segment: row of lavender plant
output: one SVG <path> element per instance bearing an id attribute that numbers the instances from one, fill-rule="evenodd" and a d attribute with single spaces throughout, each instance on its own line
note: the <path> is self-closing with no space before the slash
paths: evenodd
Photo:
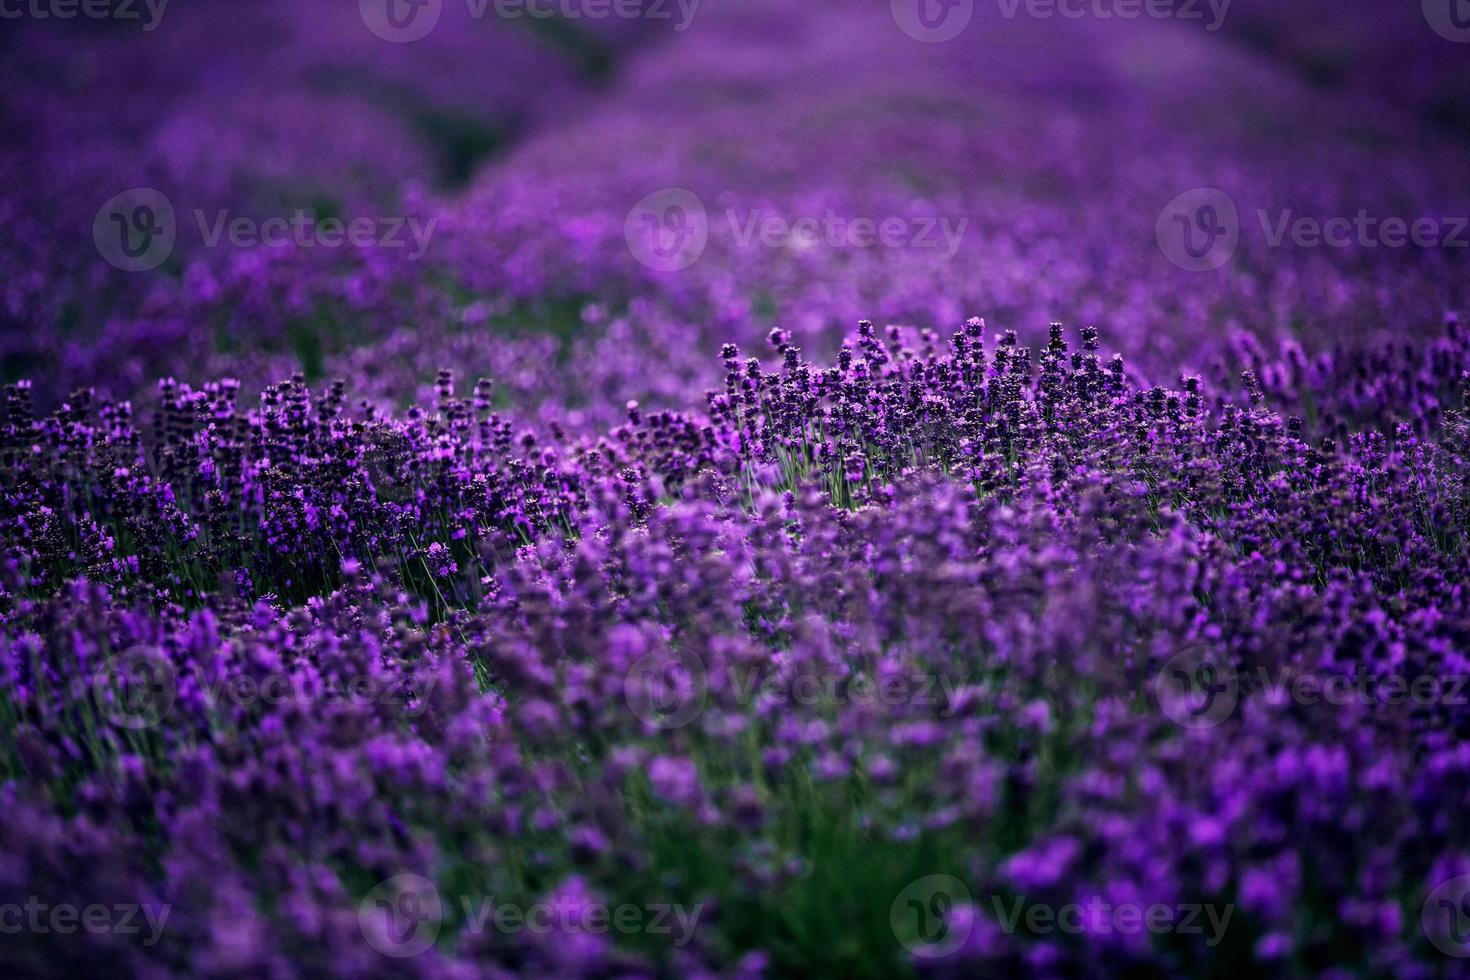
<path id="1" fill-rule="evenodd" d="M 33 968 L 125 961 L 139 972 L 376 975 L 393 965 L 437 975 L 572 975 L 843 970 L 859 975 L 1225 975 L 1251 964 L 1287 975 L 1452 976 L 1456 948 L 1431 897 L 1470 868 L 1458 817 L 1470 784 L 1466 710 L 1448 686 L 1466 675 L 1467 428 L 1462 405 L 1441 414 L 1423 439 L 1411 424 L 1336 441 L 1265 408 L 1258 379 L 1244 377 L 1245 406 L 1212 407 L 1191 377 L 1177 389 L 1138 388 L 1088 329 L 1074 350 L 1058 327 L 1036 352 L 973 321 L 947 339 L 860 327 L 831 367 L 813 365 L 778 331 L 772 368 L 724 350 L 725 381 L 700 415 L 640 411 L 601 438 L 539 438 L 496 415 L 489 381 L 462 398 L 445 373 L 437 402 L 395 418 L 349 408 L 345 390 L 277 385 L 247 412 L 228 386 L 170 386 L 157 430 L 140 433 L 123 406 L 77 397 L 53 416 L 32 417 L 24 388 L 9 392 L 4 448 L 6 899 L 169 909 L 155 946 L 121 936 L 27 934 L 6 955 Z M 689 929 L 597 930 L 576 913 L 553 918 L 550 931 L 487 926 L 476 901 L 567 910 L 674 907 Z M 1219 930 L 1125 931 L 1093 912 L 1076 931 L 1036 926 L 1030 908 L 1209 908 Z M 1282 681 L 1397 677 L 1444 683 L 1443 697 L 1309 700 L 1283 692 Z M 1228 681 L 1228 704 L 1169 686 L 1180 663 Z M 916 882 L 926 910 L 936 876 L 949 883 L 929 925 L 904 911 Z M 373 901 L 405 919 L 379 930 Z"/>
<path id="2" fill-rule="evenodd" d="M 414 191 L 402 198 L 340 176 L 334 186 L 359 187 L 378 215 L 418 221 L 425 248 L 195 248 L 150 273 L 122 274 L 97 261 L 91 294 L 109 298 L 111 314 L 54 349 L 20 359 L 26 371 L 96 386 L 144 404 L 157 377 L 242 379 L 249 394 L 303 366 L 312 380 L 347 375 L 384 408 L 430 392 L 440 365 L 498 376 L 501 407 L 521 418 L 594 432 L 616 423 L 624 400 L 680 409 L 715 378 L 700 353 L 730 339 L 749 345 L 778 325 L 826 359 L 852 321 L 949 324 L 977 309 L 1011 329 L 1056 319 L 1099 324 L 1149 383 L 1192 369 L 1221 391 L 1254 359 L 1349 376 L 1405 339 L 1425 345 L 1466 298 L 1464 250 L 1451 244 L 1455 219 L 1470 208 L 1454 176 L 1467 168 L 1462 145 L 1392 105 L 1355 93 L 1315 88 L 1247 48 L 1179 23 L 1036 20 L 978 7 L 965 35 L 946 45 L 921 44 L 905 36 L 885 10 L 835 5 L 724 4 L 710 0 L 684 33 L 652 20 L 605 90 L 551 83 L 531 123 L 456 196 Z M 445 25 L 416 46 L 379 43 L 371 60 L 313 41 L 278 56 L 295 74 L 319 80 L 366 61 L 417 99 L 453 115 L 481 62 L 449 72 L 439 93 L 431 67 L 451 39 L 499 64 L 515 56 L 518 76 L 565 76 L 526 57 L 508 24 Z M 1237 211 L 1239 243 L 1218 269 L 1177 268 L 1156 227 L 1173 197 L 1216 187 Z M 1363 211 L 1375 236 L 1385 220 L 1436 222 L 1440 245 L 1387 248 L 1375 237 L 1341 247 L 1299 244 L 1286 230 L 1296 220 L 1354 219 Z M 635 238 L 639 210 L 664 219 L 672 188 L 701 213 L 709 241 L 686 268 L 668 267 Z M 827 220 L 839 222 L 839 240 L 761 237 L 764 221 Z M 422 158 L 393 167 L 378 136 L 371 170 L 393 186 L 434 172 Z M 898 221 L 909 238 L 892 248 L 855 245 L 851 225 Z M 72 194 L 77 232 L 86 238 L 98 196 Z M 175 144 L 201 152 L 216 141 L 179 126 Z M 207 205 L 251 211 L 223 189 Z M 375 39 L 360 24 L 323 35 Z M 1422 48 L 1449 45 L 1424 26 Z M 112 286 L 142 295 L 113 303 Z M 74 262 L 81 246 L 52 249 Z M 294 152 L 322 153 L 316 139 Z"/>

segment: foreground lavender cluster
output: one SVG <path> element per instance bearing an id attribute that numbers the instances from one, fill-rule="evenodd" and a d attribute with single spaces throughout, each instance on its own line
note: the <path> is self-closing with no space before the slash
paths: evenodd
<path id="1" fill-rule="evenodd" d="M 169 903 L 165 939 L 149 951 L 71 937 L 35 937 L 34 957 L 131 958 L 138 969 L 369 973 L 383 966 L 359 927 L 357 903 L 374 884 L 408 872 L 436 882 L 441 893 L 533 902 L 567 890 L 626 903 L 675 902 L 706 914 L 685 946 L 618 949 L 603 935 L 484 934 L 450 910 L 438 946 L 405 963 L 431 974 L 500 969 L 551 976 L 763 966 L 884 972 L 903 962 L 886 913 L 907 882 L 946 873 L 996 901 L 1212 904 L 1235 911 L 1217 945 L 1104 931 L 1058 936 L 1002 932 L 991 900 L 946 910 L 958 947 L 913 963 L 949 975 L 1219 974 L 1253 961 L 1287 972 L 1433 977 L 1438 956 L 1420 927 L 1420 906 L 1438 883 L 1470 870 L 1459 820 L 1470 787 L 1469 714 L 1456 698 L 1299 703 L 1276 687 L 1282 677 L 1465 677 L 1469 432 L 1460 408 L 1444 412 L 1435 442 L 1398 431 L 1319 440 L 1260 405 L 1259 382 L 1244 379 L 1252 407 L 1211 410 L 1191 377 L 1177 390 L 1135 388 L 1088 330 L 1074 351 L 1058 327 L 1036 353 L 974 320 L 950 337 L 883 335 L 865 322 L 831 368 L 814 367 L 777 331 L 778 367 L 725 350 L 726 382 L 702 416 L 639 413 L 599 440 L 519 438 L 490 407 L 490 382 L 461 399 L 445 374 L 438 403 L 394 420 L 347 412 L 341 388 L 313 395 L 298 381 L 269 389 L 256 409 L 238 408 L 229 386 L 170 388 L 155 442 L 139 433 L 124 406 L 77 401 L 50 418 L 30 419 L 24 390 L 11 392 L 5 441 L 7 791 L 7 894 Z M 1185 726 L 1154 680 L 1189 650 L 1238 680 L 1228 715 Z M 1437 353 L 1464 365 L 1466 338 L 1452 333 Z M 141 678 L 169 695 L 128 696 Z"/>
<path id="2" fill-rule="evenodd" d="M 440 28 L 413 44 L 368 39 L 352 3 L 260 4 L 238 14 L 231 52 L 208 37 L 219 10 L 181 7 L 158 60 L 147 38 L 28 25 L 2 118 L 20 134 L 0 170 L 36 179 L 0 192 L 0 255 L 25 271 L 5 279 L 0 479 L 0 966 L 12 976 L 859 977 L 1464 977 L 1470 920 L 1470 331 L 1461 322 L 1470 275 L 1451 249 L 1282 249 L 1255 235 L 1217 272 L 1177 268 L 1154 239 L 1158 210 L 1180 190 L 1218 185 L 1249 209 L 1454 215 L 1468 153 L 1429 124 L 1425 85 L 1319 91 L 1236 43 L 1167 24 L 1016 20 L 975 9 L 976 43 L 911 43 L 882 6 L 708 2 L 685 36 L 656 21 L 503 23 L 446 3 Z M 179 247 L 157 271 L 132 276 L 87 250 L 98 181 L 107 193 L 152 180 L 178 207 L 414 214 L 438 229 L 429 250 Z M 966 220 L 954 251 L 741 245 L 724 218 L 825 214 Z M 705 252 L 685 268 L 658 267 L 627 233 L 644 195 L 674 188 L 697 197 L 712 227 Z M 111 113 L 29 76 L 57 58 L 90 97 L 111 69 L 148 82 L 152 106 Z M 1254 45 L 1304 58 L 1301 18 L 1259 8 L 1230 26 Z M 1188 98 L 1176 91 L 1183 62 L 1203 66 Z"/>

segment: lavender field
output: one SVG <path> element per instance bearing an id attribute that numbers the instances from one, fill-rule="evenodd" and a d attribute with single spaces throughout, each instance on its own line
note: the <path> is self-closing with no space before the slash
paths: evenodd
<path id="1" fill-rule="evenodd" d="M 1470 322 L 1470 0 L 0 0 L 0 977 L 321 978 L 1470 978 Z"/>

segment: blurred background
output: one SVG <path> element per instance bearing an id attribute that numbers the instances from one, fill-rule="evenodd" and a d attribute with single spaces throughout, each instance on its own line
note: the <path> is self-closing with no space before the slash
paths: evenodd
<path id="1" fill-rule="evenodd" d="M 1470 293 L 1470 4 L 1462 0 L 741 0 L 94 0 L 0 0 L 0 368 L 6 382 L 31 379 L 38 403 L 56 405 L 77 385 L 146 404 L 162 376 L 193 384 L 229 376 L 250 392 L 299 372 L 315 385 L 343 378 L 353 398 L 398 407 L 431 395 L 437 370 L 451 367 L 460 386 L 492 377 L 501 408 L 529 426 L 596 432 L 624 417 L 626 401 L 696 410 L 719 376 L 721 343 L 766 355 L 765 336 L 780 327 L 812 358 L 828 358 L 859 319 L 948 333 L 971 315 L 1037 344 L 1051 321 L 1094 326 L 1143 380 L 1168 384 L 1193 371 L 1227 391 L 1243 365 L 1340 375 L 1378 349 L 1439 336 Z"/>

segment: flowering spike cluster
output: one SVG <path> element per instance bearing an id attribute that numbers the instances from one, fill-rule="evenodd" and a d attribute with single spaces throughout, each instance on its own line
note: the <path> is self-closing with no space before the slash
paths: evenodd
<path id="1" fill-rule="evenodd" d="M 174 917 L 160 947 L 124 951 L 136 966 L 371 973 L 381 965 L 350 918 L 364 888 L 398 873 L 429 874 L 440 886 L 534 902 L 559 882 L 752 914 L 780 895 L 814 897 L 832 868 L 876 848 L 880 889 L 941 869 L 962 876 L 973 894 L 1063 903 L 1094 895 L 1239 907 L 1220 946 L 1007 934 L 984 903 L 963 909 L 968 943 L 940 963 L 952 971 L 1215 971 L 1242 956 L 1278 964 L 1324 954 L 1363 971 L 1413 975 L 1428 953 L 1400 924 L 1464 856 L 1453 830 L 1470 773 L 1470 711 L 1458 702 L 1301 704 L 1280 696 L 1275 677 L 1465 677 L 1469 443 L 1463 406 L 1443 413 L 1443 437 L 1426 442 L 1410 424 L 1334 442 L 1260 405 L 1211 407 L 1192 378 L 1179 391 L 1136 385 L 1087 328 L 1078 347 L 1056 326 L 1039 354 L 972 319 L 948 338 L 862 324 L 830 368 L 805 362 L 779 331 L 773 368 L 724 347 L 725 388 L 709 393 L 709 416 L 639 412 L 599 439 L 520 433 L 492 410 L 488 380 L 462 399 L 444 371 L 431 405 L 393 416 L 351 409 L 348 389 L 283 382 L 245 410 L 231 385 L 163 384 L 159 423 L 145 436 L 123 406 L 79 392 L 48 416 L 34 414 L 26 385 L 7 389 L 3 453 L 5 747 L 8 849 L 29 863 L 0 887 L 169 903 Z M 1203 649 L 1238 682 L 1237 705 L 1215 728 L 1183 728 L 1155 703 L 1149 682 L 1182 651 Z M 583 973 L 662 963 L 724 970 L 738 951 L 803 963 L 768 925 L 638 954 L 604 941 L 577 945 Z M 497 963 L 551 976 L 568 967 L 536 936 L 476 934 L 465 922 L 445 922 L 453 936 L 416 964 L 430 973 Z M 171 688 L 167 712 L 139 731 L 109 723 L 128 694 L 95 683 L 122 656 L 150 657 Z M 650 663 L 661 685 L 656 713 L 629 690 Z M 114 941 L 65 945 L 82 963 L 121 955 Z M 872 935 L 861 953 L 893 960 L 892 940 Z M 59 937 L 39 936 L 22 956 L 51 957 Z M 821 837 L 798 829 L 819 813 L 832 825 Z M 357 683 L 372 696 L 323 698 Z"/>

